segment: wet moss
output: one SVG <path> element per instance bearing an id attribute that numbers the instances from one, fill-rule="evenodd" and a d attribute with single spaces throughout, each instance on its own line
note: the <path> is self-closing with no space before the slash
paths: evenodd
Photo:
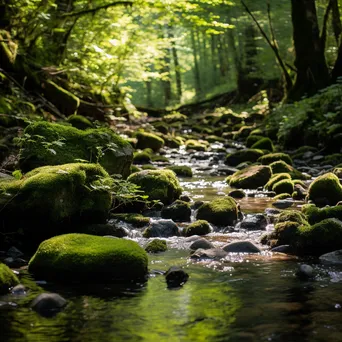
<path id="1" fill-rule="evenodd" d="M 184 229 L 184 235 L 188 237 L 188 236 L 197 235 L 205 235 L 210 233 L 211 229 L 209 224 L 208 221 L 204 220 L 198 220 L 192 223 Z"/>
<path id="2" fill-rule="evenodd" d="M 273 152 L 274 150 L 273 142 L 268 138 L 264 138 L 259 140 L 254 144 L 253 144 L 251 148 L 253 149 L 257 149 L 266 150 Z"/>
<path id="3" fill-rule="evenodd" d="M 123 214 L 111 214 L 111 218 L 126 222 L 133 225 L 135 227 L 141 228 L 149 224 L 150 222 L 150 218 L 137 213 L 125 213 Z"/>
<path id="4" fill-rule="evenodd" d="M 208 144 L 205 141 L 190 139 L 185 142 L 186 150 L 187 150 L 206 151 L 207 149 Z"/>
<path id="5" fill-rule="evenodd" d="M 256 149 L 243 149 L 245 150 L 238 151 L 227 155 L 226 158 L 225 163 L 232 166 L 236 166 L 244 162 L 255 162 L 264 154 L 262 150 Z"/>
<path id="6" fill-rule="evenodd" d="M 93 128 L 93 125 L 91 121 L 85 117 L 81 115 L 72 115 L 67 118 L 67 122 L 71 124 L 74 127 L 81 130 L 85 130 L 89 128 Z"/>
<path id="7" fill-rule="evenodd" d="M 278 182 L 281 180 L 288 179 L 286 180 L 291 180 L 291 176 L 287 173 L 280 173 L 272 176 L 268 182 L 266 183 L 265 188 L 267 190 L 272 190 L 273 186 Z"/>
<path id="8" fill-rule="evenodd" d="M 169 169 L 173 171 L 177 176 L 182 177 L 191 177 L 193 176 L 192 169 L 188 166 L 182 165 L 178 165 L 180 166 L 174 165 L 176 166 L 170 166 L 166 168 Z"/>
<path id="9" fill-rule="evenodd" d="M 109 280 L 132 280 L 144 278 L 147 274 L 148 258 L 146 252 L 137 243 L 130 240 L 115 238 L 116 239 L 82 234 L 67 234 L 54 237 L 41 243 L 36 253 L 31 259 L 29 263 L 28 270 L 36 276 L 62 281 L 78 280 L 86 280 L 92 282 L 101 282 Z"/>
<path id="10" fill-rule="evenodd" d="M 147 164 L 151 162 L 151 158 L 150 154 L 149 154 L 145 152 L 135 152 L 133 158 L 133 163 L 136 164 Z"/>
<path id="11" fill-rule="evenodd" d="M 278 215 L 276 219 L 276 223 L 286 222 L 289 221 L 296 222 L 300 224 L 307 224 L 307 216 L 303 213 L 299 211 L 293 210 L 284 210 Z"/>
<path id="12" fill-rule="evenodd" d="M 341 220 L 342 220 L 342 206 L 338 205 L 338 206 L 319 208 L 315 206 L 311 205 L 312 206 L 306 206 L 302 208 L 303 213 L 307 215 L 309 223 L 311 224 L 315 224 L 324 220 L 328 218 L 335 218 Z"/>
<path id="13" fill-rule="evenodd" d="M 205 220 L 213 224 L 220 226 L 224 226 L 233 225 L 238 218 L 238 208 L 236 203 L 234 199 L 230 197 L 225 197 L 223 198 L 218 198 L 210 202 L 202 204 L 198 209 L 196 218 L 199 220 Z"/>
<path id="14" fill-rule="evenodd" d="M 182 222 L 186 222 L 190 221 L 191 214 L 191 210 L 190 205 L 188 202 L 177 200 L 170 205 L 166 207 L 163 207 L 161 214 L 162 218 L 168 219 L 172 219 L 174 221 Z"/>
<path id="15" fill-rule="evenodd" d="M 19 284 L 19 280 L 17 277 L 9 267 L 2 263 L 0 263 L 0 296 L 9 292 L 10 288 L 18 284 Z"/>
<path id="16" fill-rule="evenodd" d="M 159 169 L 155 166 L 150 164 L 144 164 L 146 165 L 142 165 L 141 168 L 143 170 L 157 170 Z"/>
<path id="17" fill-rule="evenodd" d="M 173 113 L 163 116 L 163 121 L 170 124 L 170 123 L 183 122 L 184 122 L 188 119 L 186 115 L 176 112 L 174 113 Z"/>
<path id="18" fill-rule="evenodd" d="M 251 148 L 252 144 L 253 145 L 260 140 L 261 140 L 265 137 L 258 135 L 249 135 L 246 141 L 246 146 L 247 148 Z"/>
<path id="19" fill-rule="evenodd" d="M 167 245 L 165 240 L 155 239 L 151 241 L 150 241 L 145 248 L 145 251 L 149 253 L 156 253 L 163 252 L 167 250 Z"/>
<path id="20" fill-rule="evenodd" d="M 141 187 L 141 189 L 145 194 L 149 196 L 149 200 L 158 200 L 165 204 L 169 204 L 178 199 L 182 191 L 182 189 L 176 176 L 174 172 L 170 170 L 145 170 L 132 174 L 128 179 L 129 181 Z"/>
<path id="21" fill-rule="evenodd" d="M 272 154 L 267 154 L 259 158 L 258 161 L 264 165 L 269 165 L 274 162 L 279 161 L 283 161 L 289 165 L 292 165 L 293 163 L 291 158 L 288 154 L 284 153 L 270 153 Z"/>
<path id="22" fill-rule="evenodd" d="M 253 165 L 241 170 L 236 172 L 225 181 L 229 181 L 229 185 L 233 187 L 245 189 L 256 189 L 261 186 L 264 186 L 269 180 L 272 175 L 271 167 L 267 166 L 257 165 Z"/>
<path id="23" fill-rule="evenodd" d="M 284 193 L 288 194 L 292 194 L 294 190 L 294 186 L 292 181 L 287 179 L 284 179 L 279 181 L 273 185 L 272 190 L 273 191 L 278 195 L 279 194 L 284 194 Z"/>
<path id="24" fill-rule="evenodd" d="M 137 143 L 136 147 L 139 149 L 151 148 L 154 152 L 156 152 L 161 149 L 164 145 L 164 140 L 155 134 L 143 132 L 136 133 Z"/>
<path id="25" fill-rule="evenodd" d="M 288 173 L 291 177 L 293 179 L 307 179 L 307 177 L 290 165 L 289 165 L 285 162 L 281 160 L 271 163 L 269 166 L 271 167 L 273 174 L 286 173 Z"/>
<path id="26" fill-rule="evenodd" d="M 273 197 L 273 199 L 274 201 L 281 200 L 289 198 L 293 197 L 292 196 L 292 195 L 288 193 L 282 193 L 280 194 L 279 194 Z"/>

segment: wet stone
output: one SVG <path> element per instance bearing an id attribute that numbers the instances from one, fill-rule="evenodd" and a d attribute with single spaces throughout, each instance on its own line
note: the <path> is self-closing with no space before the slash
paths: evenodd
<path id="1" fill-rule="evenodd" d="M 200 238 L 196 240 L 190 245 L 190 249 L 195 251 L 199 249 L 205 249 L 203 250 L 212 249 L 214 248 L 214 246 L 211 242 L 206 239 L 202 238 Z"/>
<path id="2" fill-rule="evenodd" d="M 35 298 L 32 303 L 31 306 L 32 309 L 42 315 L 48 317 L 53 316 L 58 312 L 64 307 L 67 305 L 67 302 L 63 297 L 56 293 L 42 293 Z"/>
<path id="3" fill-rule="evenodd" d="M 24 255 L 20 250 L 13 246 L 12 247 L 11 246 L 7 252 L 7 256 L 10 257 L 15 258 L 13 259 L 18 258 L 24 256 Z"/>
<path id="4" fill-rule="evenodd" d="M 178 236 L 180 235 L 178 227 L 175 223 L 175 222 L 169 219 L 162 219 L 158 220 L 152 221 L 148 228 L 147 227 L 144 233 L 144 237 L 162 237 L 167 238 L 173 236 Z"/>
<path id="5" fill-rule="evenodd" d="M 267 221 L 266 217 L 262 214 L 256 214 L 252 216 L 249 216 L 243 220 L 240 224 L 238 224 L 237 228 L 249 230 L 265 230 L 267 225 Z"/>
<path id="6" fill-rule="evenodd" d="M 320 262 L 330 264 L 335 264 L 342 265 L 342 250 L 339 250 L 324 254 L 319 258 Z"/>
<path id="7" fill-rule="evenodd" d="M 212 259 L 217 260 L 222 259 L 226 257 L 228 253 L 222 249 L 217 248 L 213 248 L 211 249 L 197 249 L 191 256 L 192 259 Z"/>
<path id="8" fill-rule="evenodd" d="M 303 280 L 306 280 L 314 278 L 315 274 L 314 273 L 314 269 L 309 265 L 305 264 L 301 264 L 298 269 L 296 273 L 297 277 Z"/>
<path id="9" fill-rule="evenodd" d="M 282 245 L 275 247 L 271 249 L 271 252 L 275 252 L 280 253 L 288 254 L 292 252 L 292 249 L 290 245 Z"/>
<path id="10" fill-rule="evenodd" d="M 24 285 L 20 284 L 18 285 L 16 285 L 11 291 L 12 294 L 15 295 L 26 295 L 27 291 L 26 287 Z"/>
<path id="11" fill-rule="evenodd" d="M 287 199 L 283 200 L 279 200 L 271 204 L 278 209 L 286 209 L 290 207 L 294 204 L 294 201 L 291 199 Z"/>
<path id="12" fill-rule="evenodd" d="M 169 288 L 174 288 L 182 286 L 186 283 L 189 277 L 189 276 L 184 270 L 179 267 L 175 266 L 169 268 L 167 272 L 165 273 L 165 277 L 167 284 Z"/>
<path id="13" fill-rule="evenodd" d="M 236 241 L 238 242 L 233 242 L 226 245 L 222 248 L 225 252 L 230 253 L 260 253 L 261 251 L 259 248 L 249 241 Z"/>

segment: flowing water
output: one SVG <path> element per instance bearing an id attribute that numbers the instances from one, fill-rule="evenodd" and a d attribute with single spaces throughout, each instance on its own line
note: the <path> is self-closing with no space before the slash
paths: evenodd
<path id="1" fill-rule="evenodd" d="M 265 251 L 257 255 L 232 255 L 220 261 L 193 261 L 189 259 L 189 249 L 185 247 L 184 238 L 172 238 L 167 240 L 170 248 L 167 252 L 150 256 L 150 275 L 147 283 L 124 285 L 102 284 L 95 286 L 87 284 L 50 284 L 33 280 L 27 272 L 23 272 L 22 281 L 30 290 L 26 296 L 8 295 L 0 298 L 0 341 L 54 342 L 67 341 L 171 341 L 323 341 L 342 341 L 342 267 L 320 265 L 316 260 L 301 260 L 281 254 L 275 254 Z M 198 172 L 193 179 L 181 181 L 184 189 L 194 199 L 206 200 L 226 195 L 230 190 L 222 177 L 204 175 Z M 31 300 L 42 291 L 57 292 L 69 301 L 66 308 L 53 317 L 43 317 L 30 309 Z M 168 289 L 162 272 L 175 265 L 182 266 L 190 277 L 182 288 Z M 271 205 L 272 200 L 257 194 L 239 201 L 243 213 L 262 212 Z M 255 242 L 262 232 L 246 233 L 240 232 L 228 233 L 222 232 L 210 233 L 209 239 L 219 245 L 231 240 L 250 238 Z M 316 275 L 312 281 L 301 281 L 296 277 L 297 266 L 305 261 L 314 267 Z M 142 244 L 146 241 L 137 234 L 135 239 Z"/>

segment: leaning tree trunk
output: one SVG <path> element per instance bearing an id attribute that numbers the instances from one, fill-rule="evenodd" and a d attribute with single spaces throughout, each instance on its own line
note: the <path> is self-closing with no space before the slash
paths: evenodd
<path id="1" fill-rule="evenodd" d="M 297 70 L 297 74 L 294 86 L 289 92 L 287 100 L 292 101 L 300 100 L 304 96 L 309 96 L 313 95 L 320 89 L 324 88 L 329 84 L 330 78 L 325 59 L 324 50 L 320 41 L 319 30 L 316 11 L 315 0 L 291 0 L 292 8 L 293 39 L 296 57 L 294 63 Z"/>

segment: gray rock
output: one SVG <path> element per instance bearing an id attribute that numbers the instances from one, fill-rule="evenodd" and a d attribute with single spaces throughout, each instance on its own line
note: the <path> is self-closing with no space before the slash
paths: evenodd
<path id="1" fill-rule="evenodd" d="M 294 202 L 292 199 L 287 199 L 283 200 L 279 200 L 271 204 L 278 209 L 284 209 L 288 208 L 292 206 Z"/>
<path id="2" fill-rule="evenodd" d="M 271 252 L 274 252 L 287 254 L 292 252 L 292 249 L 290 245 L 281 245 L 276 247 L 275 247 L 271 249 Z"/>
<path id="3" fill-rule="evenodd" d="M 197 249 L 191 256 L 192 259 L 211 259 L 218 260 L 226 257 L 228 253 L 221 249 L 217 248 L 214 248 L 210 249 Z"/>
<path id="4" fill-rule="evenodd" d="M 18 285 L 16 285 L 11 291 L 12 294 L 15 295 L 26 295 L 27 291 L 26 287 L 24 285 L 20 284 Z"/>
<path id="5" fill-rule="evenodd" d="M 260 253 L 261 251 L 259 248 L 249 241 L 239 241 L 231 243 L 230 243 L 226 245 L 222 248 L 225 252 L 230 253 Z"/>
<path id="6" fill-rule="evenodd" d="M 246 195 L 245 191 L 238 189 L 237 190 L 233 190 L 230 192 L 229 192 L 228 196 L 238 199 L 246 197 Z"/>
<path id="7" fill-rule="evenodd" d="M 63 297 L 56 293 L 43 293 L 39 295 L 32 301 L 31 308 L 43 316 L 52 316 L 62 309 L 64 307 L 67 305 L 67 302 Z"/>
<path id="8" fill-rule="evenodd" d="M 7 256 L 10 257 L 15 258 L 13 259 L 23 257 L 24 255 L 20 250 L 13 246 L 12 247 L 11 246 L 7 252 Z"/>
<path id="9" fill-rule="evenodd" d="M 23 266 L 25 266 L 29 263 L 27 261 L 21 258 L 15 258 L 9 257 L 3 260 L 4 265 L 5 263 L 8 267 L 13 268 L 19 268 Z"/>
<path id="10" fill-rule="evenodd" d="M 196 201 L 195 201 L 191 207 L 191 208 L 195 210 L 199 208 L 200 206 L 204 204 L 204 201 L 198 200 Z"/>
<path id="11" fill-rule="evenodd" d="M 228 176 L 233 174 L 238 171 L 238 169 L 233 167 L 225 166 L 220 166 L 217 168 L 217 172 L 221 174 L 227 175 Z"/>
<path id="12" fill-rule="evenodd" d="M 267 225 L 267 221 L 266 217 L 262 214 L 254 214 L 256 215 L 249 216 L 244 219 L 238 226 L 238 227 L 242 229 L 253 230 L 265 230 L 265 229 Z"/>
<path id="13" fill-rule="evenodd" d="M 168 287 L 171 288 L 183 286 L 186 282 L 188 280 L 189 276 L 184 270 L 179 267 L 175 266 L 169 268 L 167 272 L 165 273 L 165 277 Z"/>
<path id="14" fill-rule="evenodd" d="M 183 240 L 188 243 L 193 242 L 197 240 L 202 238 L 201 236 L 197 235 L 194 235 L 187 237 Z"/>
<path id="15" fill-rule="evenodd" d="M 330 264 L 342 264 L 342 250 L 339 250 L 324 254 L 319 258 L 320 260 L 320 262 Z"/>
<path id="16" fill-rule="evenodd" d="M 179 199 L 185 202 L 189 202 L 187 203 L 191 202 L 191 198 L 187 195 L 183 194 L 185 195 L 181 195 Z"/>
<path id="17" fill-rule="evenodd" d="M 180 234 L 178 227 L 173 220 L 169 219 L 159 219 L 161 220 L 152 221 L 149 226 L 148 226 L 144 232 L 144 237 L 162 237 L 167 238 L 173 236 L 179 236 Z"/>
<path id="18" fill-rule="evenodd" d="M 309 265 L 305 264 L 301 264 L 298 269 L 296 273 L 297 277 L 301 279 L 306 280 L 314 278 L 315 274 L 314 273 L 314 269 Z"/>
<path id="19" fill-rule="evenodd" d="M 190 249 L 195 251 L 199 249 L 205 249 L 203 250 L 209 249 L 213 249 L 214 247 L 214 246 L 211 242 L 206 239 L 202 238 L 200 238 L 196 240 L 190 245 Z"/>
<path id="20" fill-rule="evenodd" d="M 281 211 L 278 209 L 271 208 L 267 208 L 265 209 L 265 213 L 268 217 L 270 215 L 274 216 L 272 215 L 276 215 L 280 214 Z"/>

